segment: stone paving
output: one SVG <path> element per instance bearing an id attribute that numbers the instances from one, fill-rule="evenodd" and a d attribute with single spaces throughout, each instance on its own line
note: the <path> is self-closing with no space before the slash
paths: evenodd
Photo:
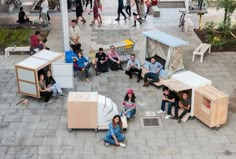
<path id="1" fill-rule="evenodd" d="M 111 98 L 118 106 L 121 110 L 121 104 L 125 93 L 128 88 L 134 89 L 137 97 L 138 110 L 135 119 L 129 122 L 129 127 L 126 133 L 126 140 L 127 146 L 125 149 L 111 146 L 105 148 L 102 138 L 106 131 L 100 131 L 96 133 L 92 130 L 77 130 L 70 132 L 67 131 L 67 113 L 66 102 L 69 89 L 65 90 L 66 97 L 53 98 L 54 104 L 47 105 L 41 100 L 26 97 L 31 101 L 28 107 L 15 104 L 23 97 L 17 93 L 17 90 L 14 67 L 15 63 L 27 57 L 27 55 L 13 55 L 5 61 L 4 56 L 0 56 L 0 159 L 110 159 L 114 158 L 123 159 L 230 159 L 236 159 L 236 96 L 235 98 L 236 88 L 236 56 L 235 52 L 214 52 L 204 57 L 204 62 L 200 64 L 198 56 L 193 64 L 191 60 L 192 56 L 192 51 L 201 43 L 194 33 L 181 33 L 177 27 L 178 21 L 178 9 L 161 9 L 161 18 L 148 17 L 147 21 L 143 26 L 135 28 L 131 28 L 132 22 L 125 23 L 121 20 L 120 24 L 114 21 L 115 15 L 111 9 L 105 14 L 102 27 L 90 27 L 88 24 L 84 25 L 80 24 L 82 41 L 82 45 L 87 55 L 91 45 L 103 43 L 108 44 L 107 40 L 110 29 L 114 29 L 114 38 L 118 40 L 129 36 L 137 41 L 134 51 L 138 54 L 140 49 L 141 39 L 141 32 L 145 30 L 158 29 L 185 40 L 189 42 L 189 46 L 182 49 L 184 52 L 184 63 L 186 68 L 212 80 L 214 86 L 228 94 L 230 99 L 228 118 L 228 123 L 217 130 L 209 128 L 197 119 L 189 120 L 185 123 L 178 124 L 176 120 L 165 120 L 163 115 L 156 114 L 160 107 L 162 90 L 152 86 L 143 89 L 142 84 L 136 83 L 136 79 L 129 80 L 123 71 L 113 72 L 106 73 L 98 76 L 91 69 L 92 78 L 90 83 L 81 81 L 77 77 L 75 80 L 75 88 L 71 90 L 82 91 L 97 91 L 102 94 Z M 60 18 L 56 12 L 52 17 L 51 32 L 48 38 L 48 46 L 56 51 L 63 51 Z M 140 117 L 147 116 L 149 111 L 162 118 L 163 127 L 144 129 L 140 126 Z M 214 18 L 219 20 L 219 16 L 216 16 L 212 8 L 205 20 Z M 198 19 L 196 15 L 187 15 L 192 18 L 196 26 Z M 105 1 L 109 3 L 103 7 L 108 7 L 112 2 Z M 87 16 L 88 22 L 91 20 L 91 16 Z M 70 18 L 73 18 L 74 13 L 70 13 Z M 119 32 L 128 32 L 124 35 L 120 34 Z"/>

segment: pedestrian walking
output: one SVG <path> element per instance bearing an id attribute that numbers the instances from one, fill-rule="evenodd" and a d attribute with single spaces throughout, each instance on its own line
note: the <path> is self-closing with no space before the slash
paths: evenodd
<path id="1" fill-rule="evenodd" d="M 128 19 L 127 18 L 123 11 L 123 9 L 124 5 L 123 0 L 118 0 L 118 12 L 117 10 L 118 15 L 117 19 L 114 20 L 119 21 L 120 19 L 120 15 L 121 13 L 124 17 L 124 20 Z"/>
<path id="2" fill-rule="evenodd" d="M 81 0 L 76 0 L 76 19 L 78 24 L 80 16 L 82 18 L 81 22 L 82 20 L 83 24 L 87 22 L 86 21 L 83 15 L 83 8 Z"/>

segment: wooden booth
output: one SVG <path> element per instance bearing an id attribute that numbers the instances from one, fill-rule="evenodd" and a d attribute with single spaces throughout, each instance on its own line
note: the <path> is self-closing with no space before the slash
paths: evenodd
<path id="1" fill-rule="evenodd" d="M 68 123 L 68 131 L 72 131 L 72 129 L 94 129 L 95 131 L 100 130 L 108 129 L 108 125 L 110 121 L 111 122 L 113 117 L 119 113 L 117 106 L 111 99 L 102 95 L 99 95 L 98 92 L 69 92 L 68 98 L 67 101 Z M 122 117 L 123 127 L 123 128 L 127 129 L 127 121 L 126 117 Z"/>
<path id="2" fill-rule="evenodd" d="M 169 89 L 181 94 L 182 91 L 188 91 L 191 97 L 191 116 L 194 116 L 203 122 L 210 127 L 218 127 L 223 124 L 227 122 L 228 100 L 228 96 L 226 95 L 222 92 L 211 86 L 212 82 L 209 80 L 197 74 L 190 71 L 184 71 L 179 73 L 173 74 L 169 80 L 161 81 L 161 83 L 169 88 Z"/>
<path id="3" fill-rule="evenodd" d="M 49 69 L 52 71 L 52 75 L 56 81 L 57 82 L 59 83 L 62 88 L 73 88 L 74 86 L 73 65 L 69 63 L 65 63 L 65 58 L 63 53 L 58 53 L 48 50 L 41 50 L 41 51 L 21 61 L 15 65 L 16 77 L 18 88 L 18 92 L 21 94 L 38 98 L 40 98 L 39 85 L 39 78 L 38 76 L 40 71 L 44 70 L 45 71 Z"/>

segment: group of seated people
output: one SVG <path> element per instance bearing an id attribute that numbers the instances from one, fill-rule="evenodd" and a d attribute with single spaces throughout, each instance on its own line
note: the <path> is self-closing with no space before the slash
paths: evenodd
<path id="1" fill-rule="evenodd" d="M 110 49 L 107 54 L 103 51 L 103 48 L 99 48 L 99 52 L 96 53 L 95 58 L 94 66 L 96 73 L 96 75 L 107 72 L 109 67 L 113 71 L 123 70 L 121 63 L 121 59 L 119 55 L 116 51 L 114 46 L 110 46 Z M 79 71 L 84 71 L 85 73 L 86 81 L 89 82 L 89 70 L 93 63 L 83 56 L 82 49 L 78 49 L 77 52 L 76 56 L 72 56 L 75 75 L 76 75 L 78 70 Z M 155 58 L 151 58 L 151 60 L 147 67 L 148 67 L 148 71 L 144 76 L 144 82 L 143 86 L 148 88 L 149 83 L 159 82 L 159 73 L 160 71 L 163 67 L 161 63 L 157 62 Z M 136 57 L 135 54 L 131 54 L 131 58 L 128 60 L 127 65 L 125 72 L 129 77 L 131 80 L 133 73 L 137 73 L 137 83 L 138 81 L 139 83 L 142 78 L 142 70 L 140 62 Z"/>
<path id="2" fill-rule="evenodd" d="M 121 113 L 121 115 L 115 115 L 113 118 L 111 123 L 109 123 L 107 132 L 103 139 L 105 143 L 106 146 L 111 145 L 119 146 L 124 148 L 126 146 L 124 142 L 125 136 L 123 132 L 123 130 L 121 116 L 126 116 L 127 120 L 129 120 L 133 118 L 133 117 L 136 113 L 136 106 L 135 99 L 136 97 L 132 89 L 129 89 L 126 94 L 124 100 L 123 104 L 124 108 Z M 167 104 L 168 102 L 168 107 L 167 114 L 165 118 L 168 119 L 170 118 L 179 120 L 178 121 L 178 123 L 181 123 L 182 118 L 188 113 L 191 111 L 191 101 L 189 95 L 189 93 L 185 91 L 181 93 L 181 97 L 179 98 L 178 94 L 168 89 L 170 88 L 164 86 L 163 91 L 163 95 L 160 112 L 158 110 L 159 115 L 161 113 L 165 113 L 166 102 Z M 173 105 L 175 109 L 175 115 L 173 116 L 171 115 L 171 111 Z M 180 108 L 182 111 L 180 115 L 178 114 L 179 110 Z"/>
<path id="3" fill-rule="evenodd" d="M 46 71 L 46 75 L 45 75 L 43 70 L 39 71 L 39 88 L 40 96 L 44 98 L 44 102 L 48 103 L 49 104 L 54 102 L 51 99 L 50 101 L 51 97 L 57 97 L 58 95 L 63 96 L 64 96 L 64 94 L 59 84 L 57 83 L 56 82 L 52 76 L 51 71 L 49 70 Z"/>

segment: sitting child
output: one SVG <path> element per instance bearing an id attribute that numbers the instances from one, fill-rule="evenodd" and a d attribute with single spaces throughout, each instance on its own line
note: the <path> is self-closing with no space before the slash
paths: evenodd
<path id="1" fill-rule="evenodd" d="M 121 116 L 123 116 L 123 115 L 127 117 L 128 120 L 132 118 L 136 113 L 136 108 L 135 99 L 136 97 L 132 89 L 129 89 L 126 94 L 125 99 L 124 97 L 124 101 L 123 103 L 124 109 L 121 113 Z"/>
<path id="2" fill-rule="evenodd" d="M 181 123 L 181 119 L 183 118 L 186 113 L 190 112 L 191 108 L 191 99 L 190 101 L 188 92 L 185 92 L 185 90 L 182 94 L 182 96 L 179 102 L 179 108 L 183 111 L 179 117 L 178 116 L 179 120 L 178 118 L 178 123 Z"/>

